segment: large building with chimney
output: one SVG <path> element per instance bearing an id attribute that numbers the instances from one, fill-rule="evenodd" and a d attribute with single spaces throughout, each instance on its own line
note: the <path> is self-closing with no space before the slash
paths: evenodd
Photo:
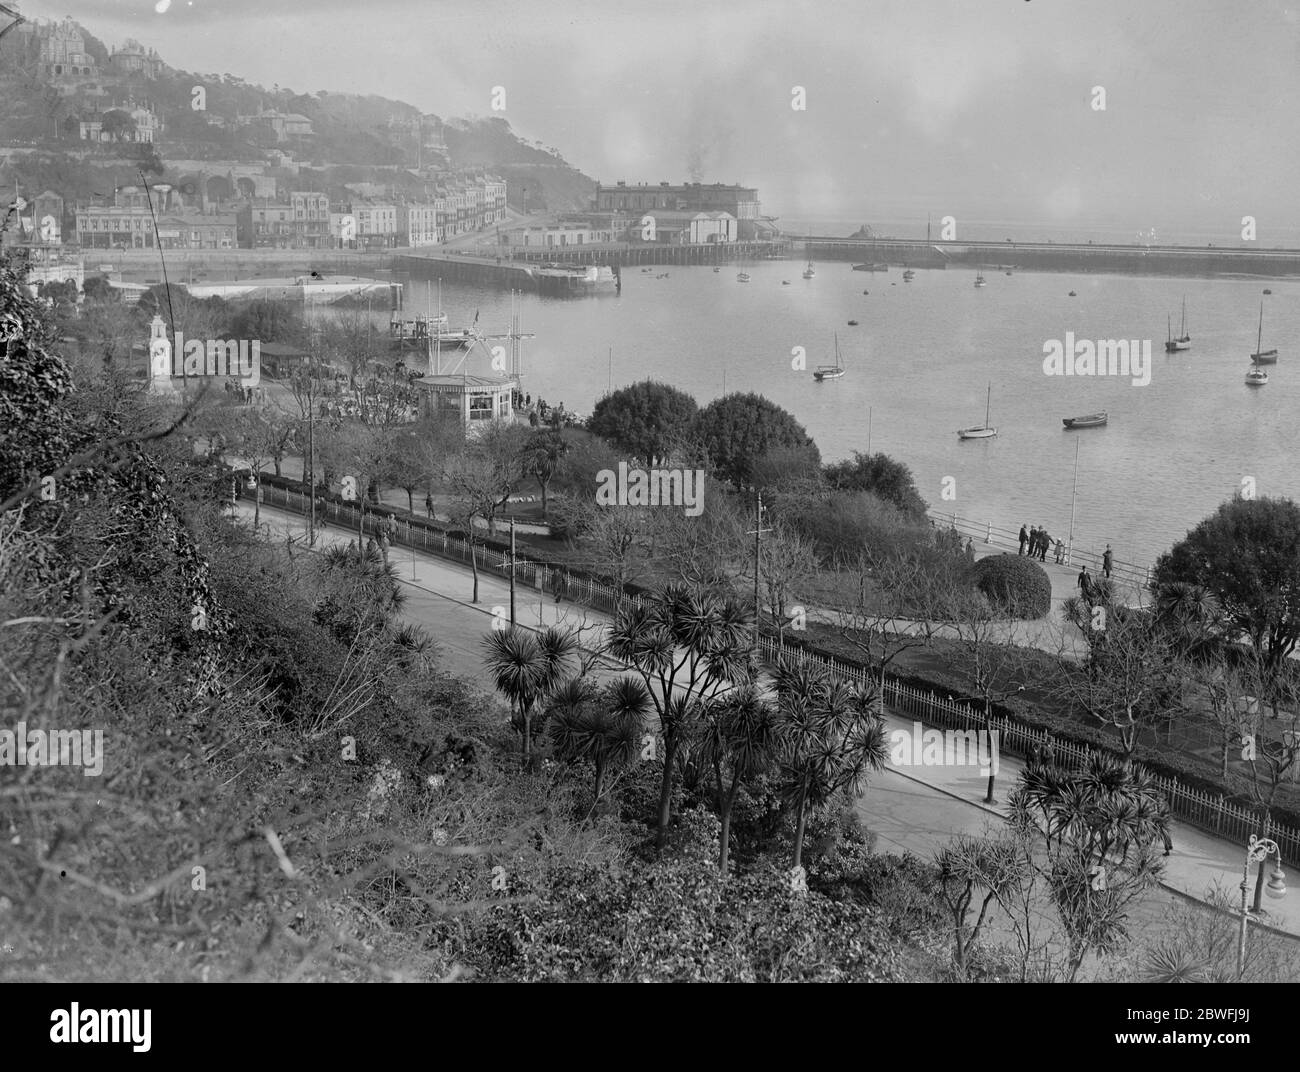
<path id="1" fill-rule="evenodd" d="M 652 212 L 699 214 L 725 213 L 735 220 L 735 239 L 746 240 L 757 238 L 764 229 L 757 189 L 736 185 L 691 183 L 675 185 L 665 182 L 653 185 L 643 183 L 630 185 L 622 181 L 610 185 L 598 185 L 592 209 L 598 215 L 639 217 Z"/>

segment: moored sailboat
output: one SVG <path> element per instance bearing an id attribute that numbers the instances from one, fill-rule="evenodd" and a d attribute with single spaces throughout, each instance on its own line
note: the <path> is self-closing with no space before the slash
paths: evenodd
<path id="1" fill-rule="evenodd" d="M 991 382 L 986 396 L 986 420 L 983 426 L 960 429 L 957 433 L 960 439 L 970 439 L 989 438 L 997 435 L 997 429 L 989 425 L 989 416 L 991 400 Z"/>
<path id="2" fill-rule="evenodd" d="M 1266 351 L 1262 350 L 1262 323 L 1263 303 L 1261 302 L 1256 352 L 1251 354 L 1251 360 L 1256 366 L 1266 364 L 1275 364 L 1278 359 L 1278 350 L 1273 348 Z"/>
<path id="3" fill-rule="evenodd" d="M 1180 336 L 1176 338 L 1172 336 L 1171 323 L 1171 317 L 1167 322 L 1167 340 L 1165 346 L 1166 352 L 1176 352 L 1190 349 L 1191 339 L 1185 328 L 1185 318 L 1186 304 L 1184 296 L 1182 310 L 1182 319 L 1180 325 Z"/>
<path id="4" fill-rule="evenodd" d="M 814 378 L 818 383 L 828 379 L 840 378 L 846 373 L 842 365 L 838 345 L 838 337 L 836 333 L 834 342 L 835 352 L 835 363 L 831 365 L 820 365 L 813 371 Z"/>

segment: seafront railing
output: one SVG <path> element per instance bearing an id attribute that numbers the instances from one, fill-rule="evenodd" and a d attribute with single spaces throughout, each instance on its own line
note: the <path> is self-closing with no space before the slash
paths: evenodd
<path id="1" fill-rule="evenodd" d="M 1029 725 L 1010 715 L 984 715 L 969 704 L 884 676 L 884 701 L 893 711 L 946 728 L 962 730 L 992 729 L 998 731 L 999 750 L 1026 758 L 1036 750 L 1053 755 L 1058 764 L 1082 768 L 1092 756 L 1109 750 L 1053 736 L 1047 729 Z M 1262 822 L 1258 812 L 1219 793 L 1188 785 L 1176 776 L 1151 772 L 1155 786 L 1165 795 L 1172 813 L 1183 821 L 1218 836 L 1243 844 L 1253 834 L 1270 837 L 1281 846 L 1283 859 L 1300 860 L 1300 829 L 1270 820 Z M 613 615 L 624 605 L 642 606 L 641 596 L 626 593 L 593 578 L 516 555 L 513 566 L 517 583 Z M 477 543 L 471 544 L 412 517 L 397 521 L 395 543 L 468 565 L 472 553 L 480 569 L 492 574 L 509 577 L 511 553 Z M 865 667 L 761 635 L 757 646 L 765 659 L 787 658 L 864 687 L 880 679 Z M 261 503 L 306 515 L 309 499 L 307 493 L 263 485 Z M 320 502 L 317 513 L 351 532 L 358 532 L 357 507 L 352 503 Z M 380 513 L 366 513 L 360 533 L 377 537 L 391 508 L 380 507 Z M 241 497 L 252 497 L 242 482 L 238 485 Z"/>
<path id="2" fill-rule="evenodd" d="M 954 529 L 963 537 L 969 537 L 976 544 L 1012 551 L 1019 550 L 1019 530 L 999 527 L 990 521 L 978 521 L 953 514 L 930 511 L 927 516 L 940 529 Z M 1145 588 L 1151 584 L 1152 565 L 1123 561 L 1113 555 L 1111 578 L 1136 587 Z M 1076 543 L 1067 549 L 1064 564 L 1077 568 L 1085 564 L 1098 575 L 1102 572 L 1102 551 L 1086 549 Z M 1055 536 L 1048 551 L 1047 562 L 1055 562 Z"/>

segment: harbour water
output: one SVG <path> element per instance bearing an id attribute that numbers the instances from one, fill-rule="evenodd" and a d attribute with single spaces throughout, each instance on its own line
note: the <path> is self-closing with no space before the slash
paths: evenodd
<path id="1" fill-rule="evenodd" d="M 1147 564 L 1253 477 L 1256 494 L 1300 497 L 1300 479 L 1293 460 L 1300 423 L 1300 283 L 1293 280 L 1182 279 L 986 271 L 987 287 L 975 289 L 973 271 L 922 271 L 907 285 L 896 267 L 887 273 L 853 272 L 843 261 L 818 264 L 815 279 L 803 280 L 800 261 L 768 261 L 714 271 L 706 267 L 625 273 L 622 295 L 574 300 L 522 296 L 521 330 L 537 334 L 524 345 L 524 390 L 585 414 L 606 390 L 650 377 L 673 384 L 705 404 L 727 391 L 759 392 L 786 408 L 807 428 L 827 461 L 858 451 L 882 451 L 906 463 L 932 509 L 1005 528 L 1037 523 L 1064 538 L 1069 530 L 1075 443 L 1080 444 L 1073 544 L 1097 552 L 1109 541 L 1119 560 Z M 1043 345 L 1069 333 L 1079 340 L 1150 340 L 1150 383 L 1136 387 L 1129 376 L 1046 376 Z M 510 294 L 474 287 L 443 285 L 442 306 L 454 329 L 478 320 L 484 332 L 509 331 Z M 1261 299 L 1265 303 L 1263 348 L 1280 348 L 1266 387 L 1245 386 Z M 1168 314 L 1176 332 L 1184 294 L 1192 349 L 1174 355 L 1163 352 Z M 437 306 L 436 290 L 413 278 L 406 288 L 406 316 Z M 956 429 L 983 423 L 986 387 L 991 381 L 993 439 L 958 441 Z M 846 377 L 816 384 L 810 370 L 832 358 L 836 332 Z M 1062 417 L 1108 410 L 1108 427 L 1064 431 Z M 806 351 L 806 372 L 791 369 L 796 346 Z M 948 476 L 956 498 L 942 498 Z M 753 281 L 736 281 L 742 267 Z"/>

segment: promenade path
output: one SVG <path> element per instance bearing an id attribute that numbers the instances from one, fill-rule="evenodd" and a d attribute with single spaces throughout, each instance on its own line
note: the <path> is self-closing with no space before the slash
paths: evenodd
<path id="1" fill-rule="evenodd" d="M 857 805 L 865 826 L 876 834 L 878 851 L 914 854 L 926 860 L 958 833 L 981 834 L 989 824 L 1003 822 L 1006 797 L 1025 766 L 1018 758 L 999 756 L 995 804 L 983 804 L 988 779 L 971 766 L 890 766 L 882 777 L 875 777 Z M 493 614 L 509 607 L 509 581 L 480 568 L 480 602 L 471 604 L 472 579 L 469 567 L 395 546 L 390 554 L 409 597 L 402 616 L 423 627 L 441 649 L 440 665 L 452 674 L 476 681 L 486 695 L 493 691 L 482 665 L 482 636 L 491 626 Z M 1203 902 L 1207 891 L 1219 886 L 1233 893 L 1241 878 L 1246 848 L 1176 821 L 1171 826 L 1175 850 L 1166 862 L 1160 889 L 1147 896 L 1133 914 L 1133 933 L 1163 923 L 1169 903 L 1180 897 Z M 517 622 L 524 627 L 541 628 L 555 624 L 587 628 L 593 641 L 608 624 L 608 616 L 520 585 L 516 594 Z M 1285 867 L 1289 895 L 1281 901 L 1265 899 L 1266 924 L 1282 933 L 1300 938 L 1300 871 Z M 305 518 L 262 505 L 262 528 L 275 541 L 292 537 L 305 544 Z M 345 545 L 356 533 L 332 525 L 318 533 L 317 546 Z M 893 711 L 886 711 L 887 728 L 912 734 L 913 720 Z M 252 523 L 252 504 L 240 499 L 236 515 Z M 618 672 L 619 664 L 606 658 L 604 673 Z"/>
<path id="2" fill-rule="evenodd" d="M 1056 564 L 1049 553 L 1047 561 L 1038 564 L 1046 571 L 1052 585 L 1051 611 L 1046 617 L 1038 620 L 997 622 L 990 626 L 991 635 L 1004 642 L 1038 648 L 1047 652 L 1078 658 L 1086 654 L 1086 645 L 1079 630 L 1065 620 L 1062 611 L 1065 600 L 1078 594 L 1076 568 Z M 908 635 L 924 633 L 937 637 L 956 638 L 959 634 L 958 627 L 896 617 L 886 624 L 890 631 Z M 380 506 L 373 508 L 375 512 L 393 511 L 401 518 L 407 516 L 408 506 L 406 493 L 399 489 L 385 489 L 380 496 Z M 832 627 L 843 626 L 849 622 L 849 616 L 832 608 L 808 606 L 808 620 Z M 1142 594 L 1137 585 L 1116 580 L 1117 595 L 1131 604 L 1139 603 Z M 286 457 L 282 464 L 282 474 L 289 479 L 302 479 L 302 461 L 296 457 Z M 436 519 L 445 522 L 449 520 L 447 496 L 434 496 Z M 976 559 L 1002 552 L 995 547 L 975 545 Z M 545 527 L 520 522 L 516 526 L 518 532 L 545 533 Z M 415 496 L 415 515 L 424 518 L 422 493 Z M 228 459 L 231 465 L 245 465 L 233 453 Z M 486 522 L 476 518 L 476 527 L 486 529 Z M 523 557 L 529 557 L 526 549 L 520 552 Z"/>

